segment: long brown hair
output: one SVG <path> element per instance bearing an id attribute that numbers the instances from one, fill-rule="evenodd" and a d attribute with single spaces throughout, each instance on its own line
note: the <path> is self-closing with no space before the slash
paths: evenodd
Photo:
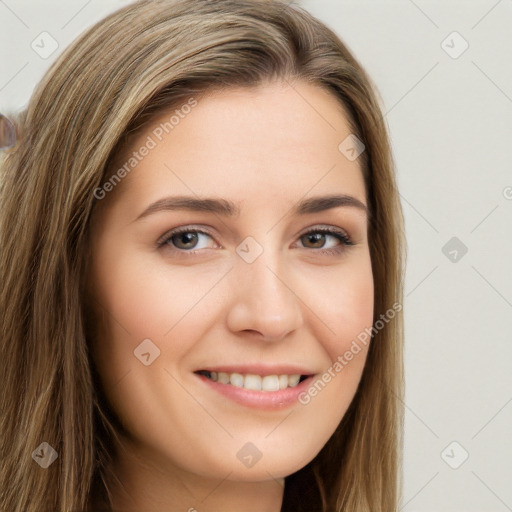
<path id="1" fill-rule="evenodd" d="M 401 304 L 404 260 L 403 224 L 388 136 L 374 85 L 348 49 L 330 29 L 303 10 L 279 0 L 189 0 L 173 1 L 143 0 L 116 11 L 88 30 L 61 54 L 38 85 L 26 109 L 15 116 L 19 144 L 2 154 L 0 181 L 0 357 L 1 383 L 0 454 L 0 511 L 5 512 L 82 512 L 104 501 L 108 511 L 108 453 L 111 436 L 116 435 L 116 426 L 101 394 L 88 346 L 90 317 L 84 305 L 90 219 L 96 205 L 95 190 L 109 177 L 113 160 L 132 134 L 159 112 L 191 96 L 198 98 L 207 90 L 240 86 L 253 86 L 270 79 L 305 80 L 325 88 L 337 97 L 348 113 L 354 134 L 366 144 L 361 159 L 370 211 L 369 240 L 375 291 L 374 322 L 394 305 Z M 282 511 L 390 512 L 397 510 L 401 487 L 400 475 L 403 420 L 402 314 L 398 310 L 393 320 L 374 333 L 358 391 L 334 435 L 313 461 L 286 480 Z M 33 450 L 49 450 L 45 442 L 59 455 L 46 470 L 33 461 Z"/>

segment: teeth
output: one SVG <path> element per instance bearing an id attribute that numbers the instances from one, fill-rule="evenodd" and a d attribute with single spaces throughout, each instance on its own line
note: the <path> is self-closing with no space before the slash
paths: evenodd
<path id="1" fill-rule="evenodd" d="M 238 387 L 244 387 L 244 379 L 243 375 L 236 373 L 232 373 L 229 378 L 230 384 L 235 386 Z"/>
<path id="2" fill-rule="evenodd" d="M 245 389 L 257 390 L 261 390 L 262 388 L 262 380 L 260 376 L 248 374 L 249 375 L 246 375 L 243 381 L 243 385 Z"/>
<path id="3" fill-rule="evenodd" d="M 294 387 L 298 385 L 300 379 L 300 375 L 292 375 L 288 377 L 288 384 L 290 387 Z"/>
<path id="4" fill-rule="evenodd" d="M 228 374 L 223 372 L 218 372 L 217 377 L 217 379 L 214 378 L 214 376 L 213 372 L 209 375 L 211 375 L 212 380 L 217 380 L 220 383 L 224 384 L 228 384 L 230 383 L 230 379 Z"/>
<path id="5" fill-rule="evenodd" d="M 268 375 L 270 376 L 266 376 L 261 379 L 261 388 L 265 391 L 276 391 L 280 389 L 279 382 L 279 377 L 276 375 Z"/>
<path id="6" fill-rule="evenodd" d="M 210 372 L 204 371 L 202 374 L 214 381 L 224 384 L 229 384 L 234 386 L 251 390 L 266 391 L 277 391 L 291 387 L 295 387 L 300 383 L 300 374 L 286 375 L 268 375 L 263 377 L 253 374 L 248 374 L 244 375 L 237 373 L 233 373 L 229 374 L 225 372 Z"/>
<path id="7" fill-rule="evenodd" d="M 288 387 L 288 382 L 289 380 L 287 375 L 280 375 L 278 379 L 279 387 L 280 389 L 284 389 Z"/>

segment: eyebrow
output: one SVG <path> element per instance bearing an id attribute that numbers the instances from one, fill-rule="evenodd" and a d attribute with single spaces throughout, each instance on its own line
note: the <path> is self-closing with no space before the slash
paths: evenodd
<path id="1" fill-rule="evenodd" d="M 158 212 L 178 210 L 184 210 L 198 212 L 206 212 L 213 213 L 229 217 L 234 217 L 240 215 L 240 208 L 234 203 L 225 199 L 217 198 L 201 198 L 189 196 L 175 196 L 161 199 L 148 206 L 135 220 L 136 221 Z M 292 214 L 297 215 L 302 215 L 316 213 L 339 207 L 353 207 L 364 212 L 369 218 L 369 211 L 367 206 L 357 198 L 349 195 L 329 195 L 310 198 L 301 201 L 293 207 Z"/>

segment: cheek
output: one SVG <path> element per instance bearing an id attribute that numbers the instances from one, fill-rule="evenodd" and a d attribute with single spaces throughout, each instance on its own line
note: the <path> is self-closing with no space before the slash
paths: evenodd
<path id="1" fill-rule="evenodd" d="M 206 297 L 225 270 L 221 264 L 215 272 L 200 272 L 195 266 L 175 268 L 166 265 L 160 257 L 148 258 L 147 254 L 139 254 L 134 251 L 125 254 L 121 251 L 115 251 L 116 243 L 104 245 L 96 257 L 93 273 L 95 296 L 99 311 L 99 322 L 98 339 L 93 342 L 94 357 L 106 390 L 113 389 L 124 375 L 130 372 L 131 378 L 140 373 L 140 383 L 154 373 L 143 372 L 147 369 L 137 358 L 139 347 L 149 347 L 153 352 L 149 355 L 158 354 L 151 365 L 151 369 L 176 367 L 193 348 L 195 339 L 191 332 L 199 337 L 202 326 L 209 326 L 210 319 L 216 315 L 215 304 Z"/>
<path id="2" fill-rule="evenodd" d="M 324 326 L 322 339 L 318 333 L 318 338 L 323 340 L 323 346 L 332 361 L 349 349 L 353 340 L 371 326 L 373 321 L 374 295 L 374 285 L 370 258 L 368 254 L 362 254 L 354 264 L 348 264 L 325 274 L 321 279 L 317 279 L 314 288 L 312 287 L 308 295 L 311 299 L 312 306 L 319 319 Z"/>
<path id="3" fill-rule="evenodd" d="M 205 296 L 218 279 L 218 275 L 222 273 L 222 267 L 215 272 L 202 273 L 192 266 L 176 268 L 165 264 L 164 258 L 157 255 L 138 254 L 134 252 L 130 255 L 116 254 L 115 265 L 102 264 L 102 261 L 108 261 L 108 251 L 105 251 L 104 259 L 99 258 L 96 267 L 95 280 L 98 300 L 110 316 L 112 327 L 124 329 L 124 338 L 128 337 L 134 341 L 149 338 L 161 340 L 184 319 Z"/>
<path id="4" fill-rule="evenodd" d="M 317 381 L 321 380 L 312 392 L 313 397 L 322 390 L 323 398 L 319 402 L 339 404 L 339 408 L 331 408 L 335 424 L 347 408 L 357 388 L 365 363 L 370 341 L 370 333 L 373 321 L 374 297 L 374 287 L 370 255 L 366 253 L 358 256 L 353 264 L 342 266 L 323 278 L 322 294 L 319 287 L 312 300 L 320 321 L 315 322 L 319 329 L 316 335 L 328 357 L 324 371 Z"/>
<path id="5" fill-rule="evenodd" d="M 313 281 L 307 281 L 308 290 L 303 291 L 312 310 L 308 324 L 315 327 L 315 337 L 321 344 L 327 356 L 324 371 L 330 373 L 324 377 L 329 383 L 330 392 L 348 398 L 355 392 L 363 370 L 370 341 L 369 333 L 373 324 L 374 302 L 374 286 L 370 255 L 366 252 L 356 256 L 345 265 L 327 269 Z"/>

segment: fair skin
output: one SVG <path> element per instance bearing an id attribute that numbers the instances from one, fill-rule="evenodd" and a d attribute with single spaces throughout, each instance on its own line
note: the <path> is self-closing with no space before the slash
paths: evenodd
<path id="1" fill-rule="evenodd" d="M 373 280 L 368 242 L 365 186 L 358 160 L 349 161 L 337 147 L 352 132 L 338 100 L 324 89 L 298 81 L 292 86 L 278 81 L 256 87 L 232 89 L 205 95 L 99 205 L 92 227 L 91 289 L 103 319 L 92 351 L 108 401 L 129 432 L 126 451 L 117 450 L 113 470 L 124 486 L 113 491 L 115 511 L 279 512 L 282 503 L 284 478 L 311 462 L 333 433 L 354 397 L 365 364 L 366 346 L 305 405 L 290 394 L 292 386 L 274 403 L 268 396 L 274 391 L 243 391 L 235 398 L 221 390 L 236 385 L 214 382 L 198 370 L 229 369 L 231 373 L 273 375 L 297 373 L 309 377 L 301 386 L 306 390 L 332 366 L 365 327 L 371 327 L 373 316 Z M 238 215 L 181 209 L 160 210 L 138 218 L 153 201 L 181 195 L 229 200 L 240 210 Z M 332 195 L 351 196 L 351 203 L 301 214 L 293 210 L 303 200 Z M 142 147 L 153 130 L 171 117 L 166 112 L 135 137 L 126 155 Z M 151 339 L 144 352 L 160 349 L 160 356 L 147 366 L 133 354 L 142 341 Z M 347 245 L 333 234 L 318 232 L 318 228 L 330 228 L 347 235 L 352 245 Z M 172 229 L 188 226 L 187 234 L 170 238 Z M 168 241 L 159 249 L 156 242 L 165 237 Z M 265 394 L 261 407 L 253 403 Z M 246 254 L 257 257 L 248 263 Z"/>

